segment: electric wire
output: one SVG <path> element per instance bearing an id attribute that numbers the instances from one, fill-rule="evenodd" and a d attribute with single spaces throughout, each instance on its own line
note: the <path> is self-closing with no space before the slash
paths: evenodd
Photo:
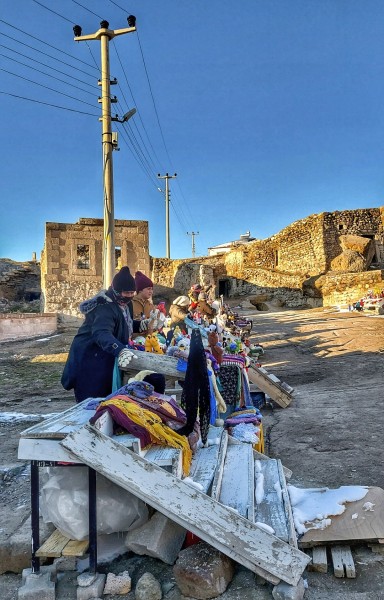
<path id="1" fill-rule="evenodd" d="M 99 65 L 97 63 L 96 59 L 95 59 L 90 46 L 87 40 L 86 42 L 86 46 L 87 46 L 91 56 L 97 68 L 100 69 Z"/>
<path id="2" fill-rule="evenodd" d="M 4 48 L 21 56 L 46 67 L 54 71 L 64 75 L 68 77 L 72 80 L 78 81 L 91 88 L 95 90 L 95 85 L 90 84 L 82 80 L 64 72 L 36 59 L 32 58 L 27 55 L 20 52 L 11 48 L 8 46 L 1 44 L 0 43 L 0 47 Z M 93 74 L 92 77 L 94 77 Z"/>
<path id="3" fill-rule="evenodd" d="M 1 22 L 14 29 L 26 35 L 55 50 L 62 54 L 64 54 L 75 60 L 80 62 L 91 68 L 95 68 L 94 66 L 65 51 L 54 46 L 23 30 L 13 25 L 2 19 L 0 19 L 0 23 Z"/>
<path id="4" fill-rule="evenodd" d="M 49 11 L 65 20 L 73 25 L 73 21 L 70 20 L 65 17 L 59 13 L 48 7 L 43 4 L 37 0 L 31 0 L 34 2 L 39 5 L 43 8 Z"/>
<path id="5" fill-rule="evenodd" d="M 82 103 L 92 107 L 94 106 L 90 103 L 85 101 L 55 89 L 27 78 L 12 72 L 0 67 L 0 70 L 14 76 L 34 84 L 49 90 L 55 92 Z"/>
<path id="6" fill-rule="evenodd" d="M 158 187 L 157 182 L 152 179 L 153 175 L 150 171 L 149 173 L 145 166 L 146 165 L 143 165 L 136 153 L 135 153 L 125 137 L 125 130 L 120 130 L 121 135 L 122 133 L 122 138 L 124 142 L 127 146 L 131 153 L 132 153 L 133 157 L 139 165 L 142 170 L 149 180 L 156 188 L 157 189 Z"/>
<path id="7" fill-rule="evenodd" d="M 103 18 L 99 16 L 99 15 L 88 8 L 84 6 L 79 2 L 76 0 L 72 0 L 72 2 L 73 2 L 85 10 L 102 20 L 103 20 Z"/>
<path id="8" fill-rule="evenodd" d="M 6 56 L 6 55 L 0 52 L 0 56 L 2 56 L 17 63 L 30 69 L 33 69 L 33 71 L 37 72 L 49 77 L 50 79 L 54 79 L 66 85 L 68 85 L 85 93 L 95 96 L 95 94 L 78 86 L 77 86 L 70 82 L 64 80 L 46 72 L 36 68 L 32 66 L 22 62 L 14 58 Z"/>
<path id="9" fill-rule="evenodd" d="M 8 92 L 0 90 L 0 93 L 11 97 L 28 101 L 39 104 L 64 110 L 81 114 L 88 115 L 93 117 L 97 117 L 99 115 L 91 113 L 70 108 L 57 105 L 51 103 L 45 102 L 39 100 L 33 99 L 18 95 Z"/>
<path id="10" fill-rule="evenodd" d="M 76 67 L 43 51 L 17 39 L 2 32 L 0 32 L 1 37 L 6 37 L 12 40 L 18 44 L 20 44 L 27 47 L 48 57 L 71 68 L 72 69 L 76 68 L 76 70 L 94 79 L 95 75 L 93 74 L 88 73 L 85 71 L 76 66 Z"/>

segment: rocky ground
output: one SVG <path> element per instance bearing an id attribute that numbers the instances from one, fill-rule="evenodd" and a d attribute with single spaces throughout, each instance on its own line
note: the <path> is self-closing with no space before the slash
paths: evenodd
<path id="1" fill-rule="evenodd" d="M 255 313 L 255 308 L 245 302 L 241 311 L 254 319 L 253 341 L 263 343 L 266 352 L 261 361 L 266 368 L 295 389 L 295 398 L 289 408 L 268 407 L 263 410 L 267 454 L 278 458 L 293 471 L 291 483 L 300 487 L 336 487 L 354 484 L 384 487 L 382 436 L 384 421 L 382 409 L 384 352 L 384 317 L 326 311 L 322 309 Z M 66 352 L 76 330 L 69 329 L 47 339 L 12 342 L 0 345 L 0 413 L 18 412 L 30 415 L 30 422 L 0 421 L 1 468 L 0 473 L 0 499 L 3 517 L 0 534 L 5 534 L 12 520 L 26 519 L 29 509 L 29 484 L 28 469 L 17 461 L 18 433 L 31 425 L 35 415 L 60 412 L 73 404 L 73 395 L 60 387 L 60 379 Z M 304 573 L 309 586 L 305 597 L 311 600 L 329 599 L 372 600 L 384 598 L 384 556 L 373 552 L 364 544 L 354 548 L 357 579 L 336 579 L 329 568 L 328 574 Z M 163 582 L 166 600 L 182 600 L 172 578 L 172 569 L 151 559 L 126 555 L 106 567 L 116 573 L 129 569 L 134 581 L 147 569 L 152 572 Z M 253 575 L 239 568 L 234 580 L 222 598 L 226 600 L 272 598 L 270 585 L 255 587 Z M 8 574 L 0 577 L 1 600 L 16 600 L 20 577 L 16 575 Z M 58 600 L 77 598 L 73 574 L 60 579 L 57 594 Z"/>

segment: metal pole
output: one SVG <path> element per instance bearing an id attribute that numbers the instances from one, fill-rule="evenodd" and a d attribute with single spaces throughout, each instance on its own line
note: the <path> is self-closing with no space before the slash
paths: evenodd
<path id="1" fill-rule="evenodd" d="M 192 257 L 195 258 L 195 236 L 200 234 L 198 233 L 200 232 L 196 232 L 192 231 L 191 233 L 187 232 L 187 235 L 191 235 L 192 241 Z"/>
<path id="2" fill-rule="evenodd" d="M 168 177 L 166 177 L 165 182 L 165 200 L 166 206 L 165 204 L 166 216 L 166 258 L 170 259 L 170 233 L 169 212 L 169 188 Z"/>

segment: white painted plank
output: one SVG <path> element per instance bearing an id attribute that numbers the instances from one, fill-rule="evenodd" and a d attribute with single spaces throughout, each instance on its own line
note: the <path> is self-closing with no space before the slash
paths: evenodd
<path id="1" fill-rule="evenodd" d="M 76 404 L 68 409 L 29 428 L 21 432 L 20 435 L 23 438 L 41 438 L 62 439 L 70 432 L 83 426 L 95 414 L 95 410 L 87 410 L 83 407 L 90 401 L 87 399 L 80 403 Z"/>
<path id="2" fill-rule="evenodd" d="M 25 460 L 48 461 L 63 462 L 67 462 L 81 464 L 78 458 L 61 445 L 58 440 L 34 438 L 22 438 L 19 440 L 18 455 L 18 459 Z"/>
<path id="3" fill-rule="evenodd" d="M 253 505 L 254 485 L 254 479 L 249 474 L 254 468 L 252 448 L 251 444 L 242 443 L 238 444 L 228 444 L 224 463 L 219 502 L 235 510 L 244 517 L 247 518 Z"/>
<path id="4" fill-rule="evenodd" d="M 228 444 L 228 439 L 229 437 L 227 431 L 224 431 L 222 436 L 218 455 L 217 460 L 217 464 L 216 471 L 214 477 L 212 486 L 211 495 L 212 499 L 218 500 L 220 496 L 224 465 L 225 458 Z"/>
<path id="5" fill-rule="evenodd" d="M 248 377 L 250 382 L 257 385 L 260 389 L 282 407 L 285 408 L 291 403 L 292 397 L 282 386 L 280 383 L 277 383 L 271 379 L 266 369 L 254 365 L 250 365 L 248 372 Z"/>
<path id="6" fill-rule="evenodd" d="M 264 461 L 273 460 L 265 454 L 259 452 L 255 450 L 253 451 L 254 455 L 254 460 L 262 460 Z M 292 475 L 292 471 L 283 465 L 282 464 L 282 468 L 286 479 L 290 479 Z"/>
<path id="7" fill-rule="evenodd" d="M 104 475 L 112 481 L 140 498 L 211 545 L 229 556 L 247 568 L 266 577 L 274 584 L 280 579 L 296 586 L 309 560 L 307 555 L 290 546 L 251 522 L 165 471 L 142 458 L 102 434 L 89 425 L 69 435 L 61 443 L 85 463 Z"/>
<path id="8" fill-rule="evenodd" d="M 283 498 L 277 462 L 274 458 L 268 461 L 260 462 L 255 467 L 255 479 L 260 473 L 263 478 L 264 498 L 262 502 L 255 504 L 255 522 L 261 522 L 273 528 L 275 535 L 285 542 L 289 542 L 289 534 L 283 502 Z M 260 466 L 260 471 L 257 470 Z"/>
<path id="9" fill-rule="evenodd" d="M 219 444 L 215 444 L 204 447 L 198 449 L 192 460 L 190 476 L 193 480 L 201 485 L 203 493 L 208 493 L 209 489 L 217 471 L 218 459 L 222 442 Z M 220 433 L 224 436 L 228 434 L 221 429 Z"/>
<path id="10" fill-rule="evenodd" d="M 277 459 L 277 464 L 280 482 L 282 493 L 283 506 L 285 514 L 288 533 L 288 543 L 293 546 L 297 548 L 298 544 L 295 526 L 292 511 L 289 494 L 287 488 L 286 480 L 284 471 L 284 467 L 279 459 Z"/>
<path id="11" fill-rule="evenodd" d="M 174 377 L 180 380 L 185 380 L 185 371 L 180 371 L 177 369 L 178 359 L 174 357 L 166 355 L 133 350 L 132 351 L 136 358 L 131 360 L 130 364 L 124 369 L 121 371 L 129 372 L 134 371 L 149 370 L 164 374 L 164 375 Z"/>

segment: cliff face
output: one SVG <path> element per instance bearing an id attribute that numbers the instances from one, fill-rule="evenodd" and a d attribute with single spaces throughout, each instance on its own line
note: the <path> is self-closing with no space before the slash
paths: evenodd
<path id="1" fill-rule="evenodd" d="M 39 262 L 18 262 L 5 258 L 0 260 L 0 298 L 9 301 L 19 302 L 36 300 L 40 297 L 41 289 L 40 266 Z"/>

